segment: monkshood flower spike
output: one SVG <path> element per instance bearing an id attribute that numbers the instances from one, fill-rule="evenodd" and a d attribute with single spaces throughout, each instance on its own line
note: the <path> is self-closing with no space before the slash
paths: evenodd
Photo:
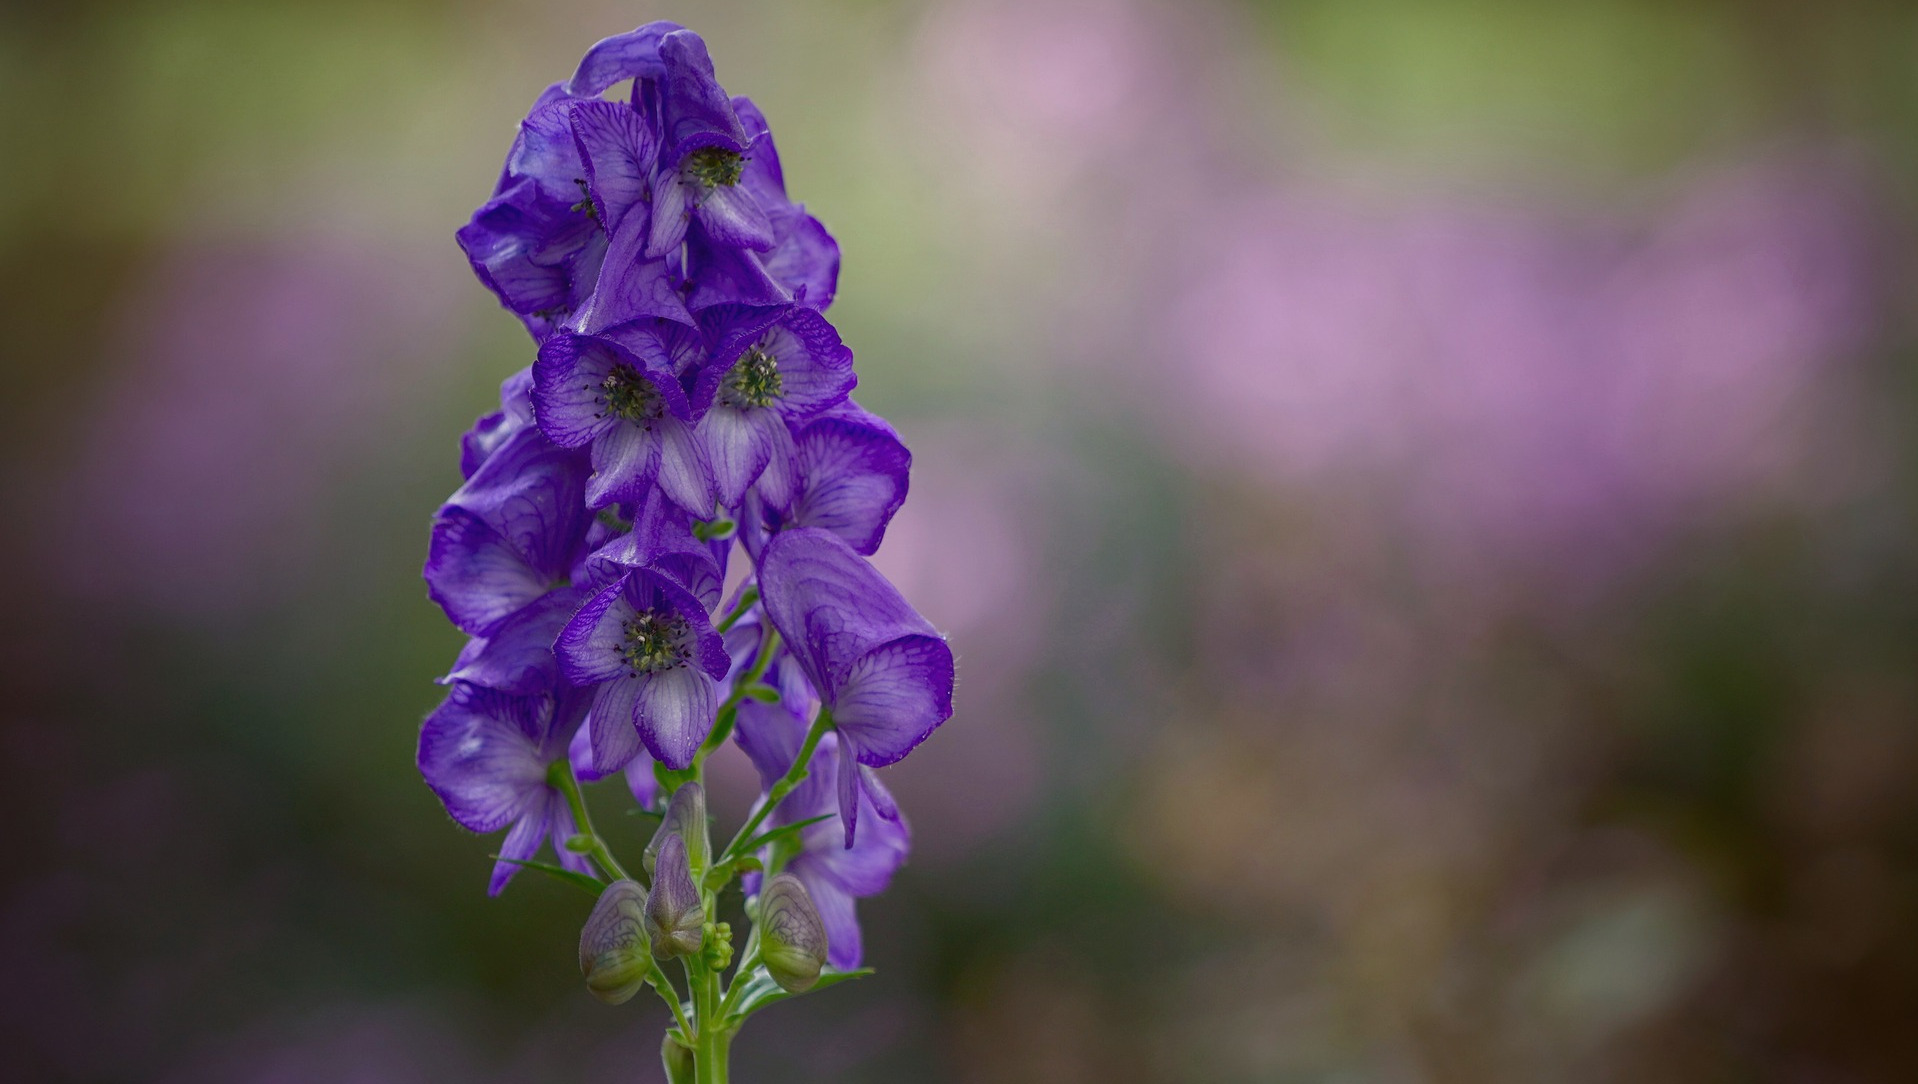
<path id="1" fill-rule="evenodd" d="M 770 125 L 752 101 L 725 92 L 703 39 L 680 25 L 658 21 L 593 45 L 572 75 L 539 93 L 512 138 L 498 181 L 456 238 L 480 281 L 532 334 L 522 369 L 503 378 L 498 405 L 459 439 L 459 484 L 433 517 L 423 573 L 429 596 L 466 638 L 419 733 L 418 769 L 456 824 L 475 833 L 501 832 L 487 889 L 496 895 L 523 868 L 583 889 L 578 963 L 589 994 L 615 1006 L 651 987 L 669 1014 L 660 1057 L 673 1084 L 724 1084 L 732 1038 L 759 1009 L 866 974 L 856 902 L 884 891 L 910 851 L 909 823 L 876 771 L 905 757 L 951 715 L 955 664 L 947 642 L 869 562 L 908 492 L 911 455 L 891 425 L 853 402 L 854 356 L 825 314 L 836 297 L 841 252 L 825 226 L 789 197 Z M 714 837 L 705 774 L 708 758 L 731 740 L 757 765 L 763 790 L 731 837 Z M 585 792 L 608 783 L 658 822 L 643 852 L 620 856 L 592 823 Z M 720 916 L 743 912 L 753 924 L 740 939 Z"/>

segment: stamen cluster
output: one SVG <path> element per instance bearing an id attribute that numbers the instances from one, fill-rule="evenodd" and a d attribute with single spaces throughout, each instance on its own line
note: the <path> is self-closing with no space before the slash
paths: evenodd
<path id="1" fill-rule="evenodd" d="M 502 382 L 499 410 L 480 418 L 462 440 L 462 483 L 435 516 L 424 574 L 431 596 L 469 640 L 441 682 L 449 692 L 421 728 L 418 767 L 457 823 L 477 833 L 504 830 L 490 886 L 498 894 L 520 868 L 540 868 L 602 897 L 581 938 L 581 967 L 594 994 L 617 1003 L 650 983 L 673 1009 L 665 1056 L 669 1074 L 697 1062 L 701 1080 L 723 1080 L 726 1043 L 748 1016 L 770 1002 L 856 974 L 862 953 L 853 900 L 883 890 L 909 849 L 907 821 L 873 769 L 899 761 L 951 714 L 953 655 L 943 639 L 868 562 L 906 495 L 911 456 L 890 425 L 852 402 L 853 358 L 824 313 L 834 300 L 839 254 L 830 233 L 787 194 L 768 124 L 750 100 L 723 92 L 700 37 L 672 23 L 654 23 L 595 44 L 570 80 L 547 88 L 522 122 L 493 195 L 457 234 L 475 272 L 534 338 L 533 363 Z M 714 846 L 704 805 L 703 764 L 730 739 L 758 765 L 765 791 L 729 844 Z M 581 787 L 615 776 L 663 824 L 632 875 L 590 824 Z M 754 928 L 735 954 L 729 924 L 716 921 L 721 895 L 740 879 Z M 676 991 L 658 961 L 676 959 L 686 972 L 686 994 Z"/>

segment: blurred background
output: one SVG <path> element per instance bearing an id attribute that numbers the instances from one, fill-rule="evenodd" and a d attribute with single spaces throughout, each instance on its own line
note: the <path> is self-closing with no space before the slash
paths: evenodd
<path id="1" fill-rule="evenodd" d="M 10 837 L 0 891 L 0 1057 L 7 1080 L 253 1084 L 655 1080 L 663 1009 L 648 999 L 610 1010 L 585 995 L 572 953 L 586 898 L 529 876 L 487 900 L 490 841 L 457 830 L 413 770 L 415 731 L 459 642 L 419 582 L 430 514 L 458 481 L 456 438 L 531 347 L 469 273 L 451 234 L 486 196 L 523 109 L 597 38 L 670 16 L 707 36 L 725 85 L 760 102 L 777 132 L 791 190 L 836 232 L 845 254 L 836 322 L 858 354 L 862 401 L 894 419 L 917 454 L 912 494 L 878 559 L 960 654 L 959 714 L 889 779 L 913 818 L 917 852 L 890 894 L 862 905 L 876 977 L 762 1014 L 738 1044 L 741 1082 L 1897 1082 L 1918 1080 L 1918 403 L 1911 304 L 1918 169 L 1918 11 L 1894 2 L 1754 0 L 958 0 L 70 2 L 0 6 L 0 360 L 0 568 L 0 802 Z M 748 772 L 721 765 L 721 823 L 742 817 Z M 602 794 L 617 846 L 638 847 L 642 827 Z"/>

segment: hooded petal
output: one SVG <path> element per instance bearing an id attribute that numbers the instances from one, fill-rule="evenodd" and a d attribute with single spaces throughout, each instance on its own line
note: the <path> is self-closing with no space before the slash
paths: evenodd
<path id="1" fill-rule="evenodd" d="M 475 636 L 489 636 L 503 621 L 547 592 L 548 580 L 529 565 L 510 543 L 476 514 L 455 506 L 443 509 L 433 527 L 423 574 L 431 597 L 457 627 Z"/>
<path id="2" fill-rule="evenodd" d="M 759 577 L 765 611 L 823 698 L 836 709 L 841 680 L 864 655 L 892 641 L 909 636 L 937 639 L 937 633 L 882 575 L 837 536 L 817 528 L 800 528 L 775 534 L 763 551 Z"/>
<path id="3" fill-rule="evenodd" d="M 659 79 L 665 72 L 659 53 L 660 41 L 667 35 L 684 29 L 681 25 L 666 21 L 654 21 L 628 32 L 603 39 L 589 49 L 564 89 L 567 94 L 581 98 L 596 98 L 614 84 L 626 79 Z"/>
<path id="4" fill-rule="evenodd" d="M 574 317 L 574 327 L 581 332 L 594 333 L 641 318 L 661 318 L 691 325 L 695 321 L 684 301 L 674 263 L 646 253 L 648 235 L 665 210 L 656 201 L 651 214 L 626 213 L 610 237 L 594 296 Z M 655 185 L 655 201 L 663 198 L 663 190 Z"/>
<path id="5" fill-rule="evenodd" d="M 496 831 L 534 806 L 545 790 L 546 764 L 538 757 L 538 741 L 550 721 L 551 704 L 549 699 L 513 697 L 482 689 L 456 688 L 422 725 L 417 758 L 422 775 L 456 821 L 475 833 Z"/>
<path id="6" fill-rule="evenodd" d="M 694 287 L 687 298 L 687 307 L 697 314 L 714 305 L 735 304 L 783 311 L 793 305 L 792 293 L 768 273 L 759 255 L 749 249 L 737 248 L 716 242 L 700 227 L 689 231 L 687 252 L 688 276 Z"/>
<path id="7" fill-rule="evenodd" d="M 512 434 L 446 502 L 480 516 L 509 542 L 531 568 L 549 580 L 561 578 L 569 568 L 586 531 L 588 515 L 583 503 L 586 473 L 584 459 L 575 452 L 555 446 L 537 430 L 529 427 Z"/>
<path id="8" fill-rule="evenodd" d="M 461 682 L 518 696 L 532 696 L 552 693 L 559 676 L 553 646 L 558 636 L 588 593 L 576 588 L 562 588 L 548 593 L 507 618 L 489 637 L 472 639 L 461 653 L 453 669 L 439 681 L 443 684 Z"/>

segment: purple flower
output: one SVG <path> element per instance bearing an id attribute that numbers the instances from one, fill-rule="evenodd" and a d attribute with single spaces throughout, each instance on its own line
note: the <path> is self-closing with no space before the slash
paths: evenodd
<path id="1" fill-rule="evenodd" d="M 473 637 L 459 655 L 452 670 L 438 681 L 442 684 L 462 683 L 491 689 L 517 696 L 533 696 L 564 691 L 553 649 L 557 636 L 592 591 L 579 587 L 560 587 L 540 597 L 500 622 L 487 637 Z"/>
<path id="2" fill-rule="evenodd" d="M 794 307 L 770 327 L 741 343 L 737 334 L 725 340 L 731 364 L 710 366 L 702 373 L 696 396 L 712 402 L 698 429 L 712 467 L 721 505 L 737 509 L 755 481 L 768 501 L 782 508 L 791 501 L 797 462 L 790 428 L 843 401 L 855 384 L 852 355 L 823 316 L 809 309 Z"/>
<path id="3" fill-rule="evenodd" d="M 564 758 L 584 700 L 574 697 L 568 707 L 557 710 L 552 696 L 514 697 L 491 690 L 461 685 L 423 722 L 417 754 L 418 768 L 454 820 L 472 832 L 488 833 L 512 826 L 502 844 L 488 892 L 496 896 L 519 868 L 511 860 L 528 860 L 538 852 L 542 838 L 551 837 L 560 864 L 569 869 L 592 872 L 585 858 L 566 849 L 564 843 L 578 831 L 564 797 L 549 781 L 550 765 Z"/>
<path id="4" fill-rule="evenodd" d="M 758 572 L 766 614 L 830 712 L 839 737 L 839 810 L 850 846 L 856 832 L 862 776 L 854 765 L 884 766 L 900 760 L 951 715 L 954 674 L 953 654 L 944 640 L 871 565 L 838 536 L 819 528 L 808 527 L 777 533 L 765 547 Z"/>
<path id="5" fill-rule="evenodd" d="M 690 31 L 680 30 L 663 35 L 657 48 L 662 70 L 655 86 L 663 140 L 654 187 L 654 211 L 645 258 L 659 258 L 677 249 L 686 237 L 688 225 L 696 219 L 713 240 L 728 246 L 766 250 L 774 245 L 772 226 L 751 190 L 741 184 L 746 163 L 753 150 L 752 139 L 718 80 L 702 38 Z"/>
<path id="6" fill-rule="evenodd" d="M 489 636 L 499 624 L 565 579 L 575 559 L 589 520 L 582 497 L 586 484 L 581 457 L 549 442 L 537 429 L 525 428 L 512 434 L 478 464 L 473 474 L 447 502 L 434 523 L 424 575 L 431 595 L 458 627 L 476 636 Z"/>
<path id="7" fill-rule="evenodd" d="M 642 742 L 651 755 L 673 769 L 686 768 L 713 725 L 716 709 L 715 683 L 728 672 L 728 656 L 700 601 L 671 578 L 644 568 L 627 574 L 586 603 L 561 632 L 555 647 L 563 675 L 576 686 L 596 686 L 589 722 L 595 766 L 601 773 L 616 770 L 630 762 Z"/>
<path id="8" fill-rule="evenodd" d="M 765 485 L 749 494 L 742 517 L 741 539 L 751 554 L 758 556 L 770 534 L 796 527 L 820 527 L 837 535 L 863 556 L 876 553 L 891 519 L 904 502 L 908 488 L 912 455 L 889 424 L 848 399 L 796 429 L 794 443 L 795 481 L 790 501 L 783 504 L 767 497 Z"/>
<path id="9" fill-rule="evenodd" d="M 592 213 L 593 201 L 587 190 L 587 173 L 572 130 L 572 113 L 577 103 L 557 88 L 548 88 L 525 119 L 510 151 L 493 196 L 456 235 L 477 277 L 498 296 L 505 307 L 519 315 L 534 339 L 543 339 L 592 294 L 608 238 Z"/>
<path id="10" fill-rule="evenodd" d="M 583 578 L 599 587 L 635 569 L 644 568 L 663 574 L 694 595 L 709 612 L 719 603 L 724 584 L 725 559 L 730 549 L 730 542 L 701 542 L 693 533 L 686 514 L 655 489 L 632 510 L 633 520 L 630 529 L 596 549 L 587 558 Z"/>
<path id="11" fill-rule="evenodd" d="M 479 468 L 509 437 L 534 423 L 530 394 L 532 385 L 530 367 L 516 372 L 502 382 L 500 394 L 501 409 L 481 416 L 461 439 L 461 477 L 469 479 Z"/>
<path id="12" fill-rule="evenodd" d="M 854 900 L 882 893 L 908 854 L 911 830 L 884 787 L 862 766 L 854 767 L 866 777 L 858 799 L 867 814 L 865 831 L 853 842 L 847 821 L 836 815 L 800 830 L 798 850 L 784 867 L 802 881 L 816 906 L 827 931 L 830 964 L 839 969 L 859 967 L 863 949 Z M 803 742 L 807 724 L 783 705 L 747 700 L 740 707 L 735 738 L 760 772 L 763 786 L 769 789 L 790 767 Z M 807 778 L 786 797 L 767 820 L 774 827 L 835 813 L 836 795 L 842 793 L 839 774 L 848 766 L 836 753 L 838 734 L 824 736 L 812 759 Z"/>
<path id="13" fill-rule="evenodd" d="M 682 508 L 703 519 L 713 514 L 713 484 L 705 453 L 693 431 L 694 414 L 677 372 L 688 336 L 696 343 L 696 334 L 664 321 L 629 326 L 617 342 L 610 337 L 567 334 L 553 336 L 543 344 L 533 368 L 535 413 L 541 430 L 558 446 L 573 448 L 590 445 L 593 474 L 585 486 L 585 502 L 596 510 L 618 501 L 640 501 L 655 482 Z"/>

